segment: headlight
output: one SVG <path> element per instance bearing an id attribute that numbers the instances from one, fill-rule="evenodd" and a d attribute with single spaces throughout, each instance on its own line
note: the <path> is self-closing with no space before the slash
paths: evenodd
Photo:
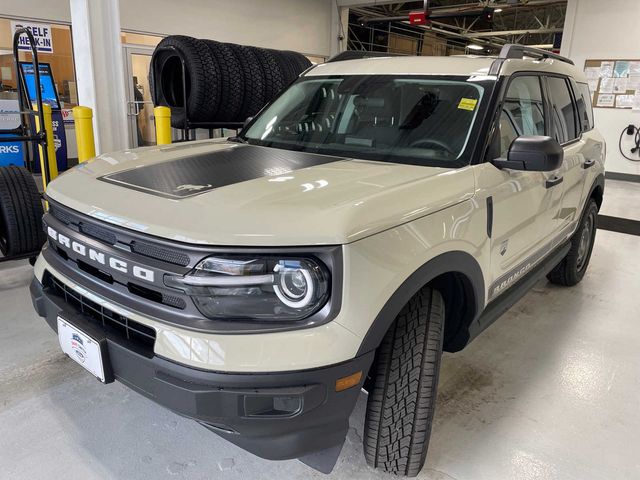
<path id="1" fill-rule="evenodd" d="M 206 257 L 187 276 L 165 276 L 165 285 L 181 289 L 191 296 L 199 311 L 206 317 L 213 319 L 251 319 L 280 321 L 285 320 L 298 320 L 308 317 L 320 309 L 328 301 L 330 280 L 328 270 L 320 261 L 312 258 L 301 258 L 268 256 L 260 257 L 221 257 Z"/>

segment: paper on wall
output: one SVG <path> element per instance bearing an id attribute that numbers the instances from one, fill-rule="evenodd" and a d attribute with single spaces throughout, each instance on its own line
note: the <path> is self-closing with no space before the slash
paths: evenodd
<path id="1" fill-rule="evenodd" d="M 12 71 L 11 67 L 6 66 L 2 66 L 1 68 L 0 66 L 0 79 L 3 81 L 11 81 L 12 79 Z"/>
<path id="2" fill-rule="evenodd" d="M 613 107 L 614 105 L 615 99 L 615 95 L 613 94 L 604 94 L 600 93 L 598 96 L 596 107 Z"/>
<path id="3" fill-rule="evenodd" d="M 619 78 L 626 77 L 629 75 L 630 63 L 629 61 L 623 60 L 619 60 L 615 62 L 614 72 L 613 76 Z"/>
<path id="4" fill-rule="evenodd" d="M 627 89 L 630 90 L 640 90 L 640 76 L 631 76 L 628 78 L 628 82 Z"/>
<path id="5" fill-rule="evenodd" d="M 632 76 L 640 76 L 640 61 L 630 61 L 629 64 L 629 75 Z"/>
<path id="6" fill-rule="evenodd" d="M 615 107 L 618 108 L 632 108 L 633 103 L 635 95 L 617 95 L 616 98 L 615 103 Z"/>
<path id="7" fill-rule="evenodd" d="M 600 82 L 600 93 L 602 93 L 609 94 L 614 92 L 615 80 L 614 78 L 603 77 Z"/>
<path id="8" fill-rule="evenodd" d="M 592 93 L 598 90 L 599 78 L 588 78 L 587 81 L 589 88 L 590 92 L 592 92 Z"/>
<path id="9" fill-rule="evenodd" d="M 625 94 L 628 89 L 628 77 L 623 77 L 619 78 L 615 78 L 614 81 L 614 93 L 620 93 Z"/>
<path id="10" fill-rule="evenodd" d="M 604 78 L 608 78 L 613 77 L 614 67 L 614 63 L 616 62 L 610 61 L 603 61 L 602 63 L 601 61 L 600 72 L 600 76 Z"/>
<path id="11" fill-rule="evenodd" d="M 600 77 L 600 67 L 586 67 L 584 70 L 585 76 L 589 79 L 595 79 Z"/>

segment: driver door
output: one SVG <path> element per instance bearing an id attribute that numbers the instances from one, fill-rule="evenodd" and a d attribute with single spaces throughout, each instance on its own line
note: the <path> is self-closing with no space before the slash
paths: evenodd
<path id="1" fill-rule="evenodd" d="M 493 208 L 493 219 L 490 243 L 491 281 L 489 285 L 488 300 L 494 299 L 523 276 L 550 251 L 550 244 L 558 228 L 557 216 L 561 207 L 562 185 L 552 182 L 558 172 L 533 172 L 499 169 L 487 162 L 478 183 L 487 188 Z M 535 75 L 518 75 L 510 79 L 503 101 L 494 141 L 494 156 L 506 158 L 511 143 L 520 135 L 548 135 L 549 125 L 545 100 L 540 76 Z"/>

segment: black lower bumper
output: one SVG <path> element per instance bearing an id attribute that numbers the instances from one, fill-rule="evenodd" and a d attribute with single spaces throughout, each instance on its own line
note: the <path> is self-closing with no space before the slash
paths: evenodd
<path id="1" fill-rule="evenodd" d="M 100 340 L 106 342 L 111 373 L 114 378 L 147 397 L 179 414 L 196 420 L 229 441 L 260 457 L 276 460 L 297 458 L 343 443 L 348 427 L 348 419 L 355 405 L 360 389 L 373 359 L 373 352 L 344 363 L 311 370 L 268 374 L 264 373 L 232 374 L 198 370 L 169 361 L 160 357 L 141 354 L 108 331 L 102 331 L 93 319 L 82 314 L 34 278 L 30 288 L 34 307 L 40 316 L 44 317 L 51 328 L 57 331 L 57 316 L 62 316 L 77 327 L 101 336 Z M 364 372 L 359 384 L 341 392 L 335 392 L 336 380 L 359 371 Z"/>

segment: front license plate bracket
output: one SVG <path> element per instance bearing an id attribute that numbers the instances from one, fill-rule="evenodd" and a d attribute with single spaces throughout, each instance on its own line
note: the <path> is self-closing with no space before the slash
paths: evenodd
<path id="1" fill-rule="evenodd" d="M 74 315 L 66 315 L 62 312 L 57 318 L 58 337 L 61 349 L 64 353 L 103 383 L 107 384 L 113 382 L 114 378 L 111 366 L 107 341 L 104 332 L 82 319 L 74 319 Z"/>

